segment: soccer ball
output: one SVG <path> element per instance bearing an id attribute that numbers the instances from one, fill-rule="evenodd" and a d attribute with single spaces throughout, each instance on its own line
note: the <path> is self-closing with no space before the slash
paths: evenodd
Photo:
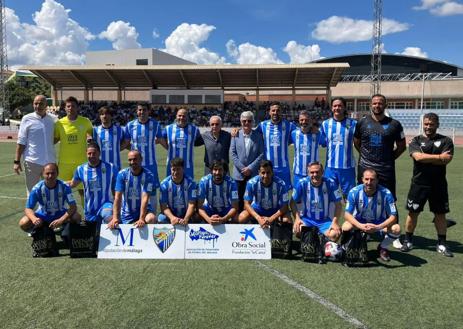
<path id="1" fill-rule="evenodd" d="M 338 260 L 338 259 L 341 255 L 342 251 L 341 247 L 336 243 L 331 241 L 327 241 L 324 248 L 325 252 L 325 256 L 330 260 Z"/>

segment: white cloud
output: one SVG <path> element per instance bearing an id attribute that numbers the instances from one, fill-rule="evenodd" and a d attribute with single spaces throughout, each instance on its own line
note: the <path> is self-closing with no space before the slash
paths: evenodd
<path id="1" fill-rule="evenodd" d="M 413 7 L 413 9 L 418 10 L 425 10 L 429 9 L 438 5 L 450 1 L 448 0 L 421 0 L 421 4 L 422 5 Z"/>
<path id="2" fill-rule="evenodd" d="M 182 23 L 166 38 L 165 43 L 166 49 L 160 49 L 171 54 L 199 64 L 222 64 L 226 62 L 224 57 L 203 47 L 199 46 L 208 39 L 211 32 L 215 30 L 215 26 L 204 24 L 199 25 L 197 24 Z"/>
<path id="3" fill-rule="evenodd" d="M 420 48 L 418 47 L 406 47 L 403 52 L 400 53 L 400 54 L 409 56 L 422 57 L 427 58 L 428 56 L 428 54 Z"/>
<path id="4" fill-rule="evenodd" d="M 106 39 L 112 43 L 112 47 L 116 50 L 127 49 L 140 48 L 141 46 L 137 40 L 139 35 L 135 27 L 131 26 L 130 23 L 119 20 L 110 23 L 107 27 L 107 29 L 99 34 L 99 39 Z"/>
<path id="5" fill-rule="evenodd" d="M 89 41 L 95 38 L 87 29 L 69 17 L 70 10 L 54 0 L 45 0 L 42 5 L 40 11 L 35 12 L 33 16 L 33 24 L 26 23 L 22 23 L 19 18 L 12 9 L 6 8 L 5 13 L 7 25 L 7 42 L 9 62 L 10 66 L 33 65 L 83 64 L 85 58 L 84 54 L 88 47 Z"/>
<path id="6" fill-rule="evenodd" d="M 373 21 L 361 20 L 357 20 L 347 17 L 332 16 L 327 19 L 318 22 L 316 27 L 312 34 L 315 39 L 327 41 L 333 43 L 355 42 L 362 41 L 366 41 L 372 39 Z M 406 23 L 401 23 L 397 21 L 385 18 L 382 22 L 382 34 L 385 35 L 400 32 L 408 29 L 409 25 Z"/>
<path id="7" fill-rule="evenodd" d="M 413 7 L 413 9 L 418 10 L 428 10 L 432 14 L 438 16 L 449 16 L 454 15 L 463 14 L 463 4 L 455 1 L 447 0 L 421 0 L 421 5 Z"/>
<path id="8" fill-rule="evenodd" d="M 160 37 L 160 33 L 159 32 L 155 27 L 152 32 L 152 35 L 153 39 L 157 39 Z"/>
<path id="9" fill-rule="evenodd" d="M 282 64 L 283 62 L 279 59 L 277 54 L 272 49 L 254 45 L 248 42 L 241 44 L 237 47 L 234 40 L 229 40 L 226 44 L 227 51 L 230 56 L 235 60 L 237 64 Z"/>
<path id="10" fill-rule="evenodd" d="M 297 43 L 296 41 L 289 41 L 286 46 L 283 50 L 289 55 L 291 64 L 301 64 L 310 62 L 316 60 L 320 58 L 320 48 L 317 44 L 305 46 Z"/>

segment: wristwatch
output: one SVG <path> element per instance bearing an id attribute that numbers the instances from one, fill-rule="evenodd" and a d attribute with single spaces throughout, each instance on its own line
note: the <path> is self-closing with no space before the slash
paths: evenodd
<path id="1" fill-rule="evenodd" d="M 14 164 L 18 164 L 19 165 L 20 164 L 20 160 L 14 160 Z"/>

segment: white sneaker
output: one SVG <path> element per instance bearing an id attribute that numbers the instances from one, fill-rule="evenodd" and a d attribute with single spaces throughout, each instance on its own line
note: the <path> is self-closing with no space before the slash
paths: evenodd
<path id="1" fill-rule="evenodd" d="M 395 249 L 401 249 L 402 247 L 402 243 L 401 243 L 399 238 L 398 238 L 394 240 L 392 244 Z"/>

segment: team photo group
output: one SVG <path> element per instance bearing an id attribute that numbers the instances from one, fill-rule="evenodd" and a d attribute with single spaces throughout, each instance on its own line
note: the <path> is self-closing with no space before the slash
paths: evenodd
<path id="1" fill-rule="evenodd" d="M 189 122 L 188 108 L 179 108 L 174 122 L 164 127 L 151 117 L 149 104 L 137 104 L 136 118 L 123 127 L 113 123 L 113 110 L 103 105 L 98 112 L 101 125 L 93 127 L 89 119 L 79 115 L 79 102 L 72 96 L 64 101 L 66 116 L 58 120 L 47 112 L 47 99 L 39 94 L 33 100 L 33 112 L 24 116 L 20 124 L 13 169 L 18 174 L 24 171 L 27 193 L 27 200 L 23 217 L 19 221 L 20 228 L 32 235 L 33 256 L 50 256 L 57 252 L 43 241 L 51 241 L 58 233 L 72 252 L 71 240 L 77 235 L 90 234 L 97 245 L 100 228 L 118 229 L 119 224 L 132 224 L 136 229 L 151 224 L 187 225 L 196 223 L 219 224 L 257 224 L 270 230 L 272 254 L 288 258 L 292 256 L 294 246 L 303 260 L 324 263 L 327 259 L 342 260 L 345 265 L 368 262 L 367 240 L 378 240 L 377 258 L 385 262 L 390 261 L 389 249 L 391 245 L 403 252 L 413 250 L 413 238 L 419 215 L 428 201 L 437 234 L 436 251 L 446 257 L 454 256 L 446 243 L 447 228 L 456 223 L 445 218 L 450 209 L 445 167 L 452 161 L 454 149 L 452 139 L 438 133 L 439 117 L 434 113 L 425 113 L 422 118 L 422 132 L 409 141 L 408 151 L 413 163 L 411 182 L 399 182 L 409 185 L 405 218 L 399 222 L 399 211 L 396 206 L 396 183 L 395 161 L 408 148 L 401 122 L 386 115 L 387 101 L 384 95 L 378 94 L 371 96 L 370 113 L 358 120 L 349 117 L 344 98 L 332 98 L 331 103 L 331 118 L 317 123 L 309 111 L 300 111 L 297 125 L 287 120 L 279 103 L 270 103 L 267 120 L 256 124 L 252 111 L 241 112 L 240 118 L 241 128 L 224 131 L 221 116 L 210 116 L 208 128 L 201 133 L 199 128 Z M 200 167 L 201 177 L 195 177 L 194 161 L 199 148 L 204 148 L 204 170 Z M 166 159 L 155 152 L 158 144 L 165 149 Z M 127 156 L 128 168 L 122 168 L 121 154 Z M 166 172 L 160 172 L 157 164 L 166 161 Z M 320 148 L 326 148 L 326 159 L 320 160 Z M 294 158 L 290 160 L 290 144 L 294 147 Z M 83 214 L 78 211 L 77 202 L 82 202 Z M 79 198 L 74 198 L 73 191 L 78 190 Z M 301 244 L 292 243 L 293 235 Z"/>

